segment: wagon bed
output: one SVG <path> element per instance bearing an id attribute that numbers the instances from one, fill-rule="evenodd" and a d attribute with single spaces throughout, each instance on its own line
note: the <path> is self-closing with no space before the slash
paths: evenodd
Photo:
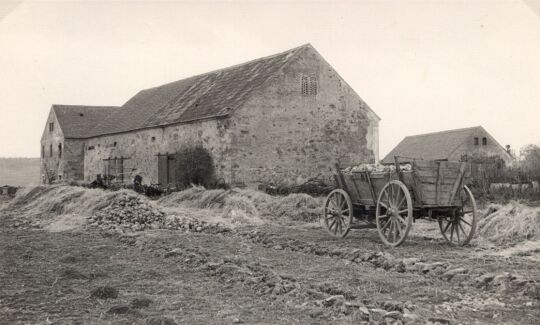
<path id="1" fill-rule="evenodd" d="M 398 246 L 405 240 L 412 225 L 412 220 L 424 217 L 438 221 L 443 237 L 449 242 L 456 245 L 465 245 L 472 239 L 476 226 L 476 206 L 473 195 L 466 185 L 468 178 L 467 163 L 446 161 L 413 160 L 409 169 L 403 171 L 396 156 L 395 170 L 379 172 L 362 170 L 343 172 L 337 165 L 335 176 L 338 189 L 330 193 L 325 203 L 324 218 L 324 227 L 335 237 L 345 237 L 351 228 L 377 227 L 381 240 L 391 246 Z"/>

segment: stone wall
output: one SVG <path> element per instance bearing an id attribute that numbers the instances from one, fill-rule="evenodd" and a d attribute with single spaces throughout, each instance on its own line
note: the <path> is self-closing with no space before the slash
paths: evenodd
<path id="1" fill-rule="evenodd" d="M 40 168 L 41 182 L 46 181 L 46 179 L 57 180 L 59 177 L 64 178 L 64 152 L 60 159 L 57 146 L 62 143 L 62 150 L 64 151 L 64 136 L 53 110 L 51 110 L 47 119 L 40 143 L 40 155 L 41 159 Z M 49 129 L 49 123 L 54 123 L 54 128 L 51 133 Z M 49 177 L 45 176 L 49 174 Z"/>
<path id="2" fill-rule="evenodd" d="M 147 129 L 126 133 L 96 137 L 88 140 L 86 144 L 84 167 L 85 181 L 93 181 L 97 174 L 104 174 L 104 159 L 125 157 L 129 159 L 124 162 L 124 172 L 128 172 L 136 167 L 143 177 L 143 182 L 147 184 L 158 184 L 158 154 L 173 153 L 184 146 L 200 145 L 209 150 L 213 157 L 216 168 L 216 176 L 230 183 L 230 160 L 229 153 L 230 141 L 229 122 L 225 119 L 219 119 L 186 124 L 175 125 L 158 128 Z M 132 175 L 125 175 L 131 179 Z"/>
<path id="3" fill-rule="evenodd" d="M 362 100 L 314 50 L 309 49 L 297 59 L 289 64 L 280 75 L 276 75 L 266 89 L 252 97 L 244 107 L 234 112 L 232 119 L 234 133 L 232 141 L 232 178 L 236 182 L 255 186 L 259 183 L 301 183 L 311 177 L 331 175 L 333 166 L 336 162 L 343 166 L 355 163 L 378 161 L 378 118 L 370 111 Z M 302 76 L 317 77 L 317 94 L 313 96 L 302 95 Z"/>

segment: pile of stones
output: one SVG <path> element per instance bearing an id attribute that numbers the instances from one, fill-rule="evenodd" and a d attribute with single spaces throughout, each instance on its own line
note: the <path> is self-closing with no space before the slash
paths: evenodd
<path id="1" fill-rule="evenodd" d="M 189 231 L 200 232 L 204 230 L 208 225 L 206 222 L 199 220 L 195 218 L 184 217 L 173 215 L 167 217 L 164 222 L 164 228 L 172 230 L 184 230 Z"/>
<path id="2" fill-rule="evenodd" d="M 112 230 L 120 228 L 124 230 L 141 231 L 147 229 L 153 229 L 162 228 L 165 220 L 165 214 L 159 209 L 146 201 L 140 197 L 135 196 L 125 195 L 115 199 L 112 204 L 94 214 L 89 221 L 90 224 L 106 230 Z"/>

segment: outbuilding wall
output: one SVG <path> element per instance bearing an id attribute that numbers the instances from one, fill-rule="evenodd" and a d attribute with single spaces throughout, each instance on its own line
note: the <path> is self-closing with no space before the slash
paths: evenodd
<path id="1" fill-rule="evenodd" d="M 512 163 L 512 158 L 496 140 L 486 131 L 480 127 L 473 132 L 470 137 L 463 143 L 453 152 L 449 158 L 449 160 L 456 161 L 461 161 L 462 156 L 466 155 L 471 156 L 498 156 L 504 160 L 506 164 Z M 483 144 L 483 138 L 487 139 L 486 145 Z M 475 138 L 478 138 L 478 145 L 475 144 Z"/>

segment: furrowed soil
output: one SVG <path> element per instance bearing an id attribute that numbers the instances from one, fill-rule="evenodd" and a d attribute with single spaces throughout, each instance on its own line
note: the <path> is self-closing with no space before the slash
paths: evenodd
<path id="1" fill-rule="evenodd" d="M 375 229 L 354 230 L 344 239 L 333 239 L 315 223 L 284 224 L 275 220 L 254 225 L 242 224 L 235 227 L 207 228 L 198 231 L 157 229 L 127 232 L 111 231 L 87 224 L 51 230 L 28 221 L 21 209 L 15 207 L 0 210 L 0 324 L 331 324 L 537 324 L 540 317 L 540 250 L 530 249 L 518 254 L 501 254 L 507 247 L 482 245 L 460 248 L 448 246 L 433 230 L 433 224 L 417 222 L 403 246 L 391 249 L 382 244 Z M 219 211 L 208 209 L 203 212 L 210 215 Z"/>

